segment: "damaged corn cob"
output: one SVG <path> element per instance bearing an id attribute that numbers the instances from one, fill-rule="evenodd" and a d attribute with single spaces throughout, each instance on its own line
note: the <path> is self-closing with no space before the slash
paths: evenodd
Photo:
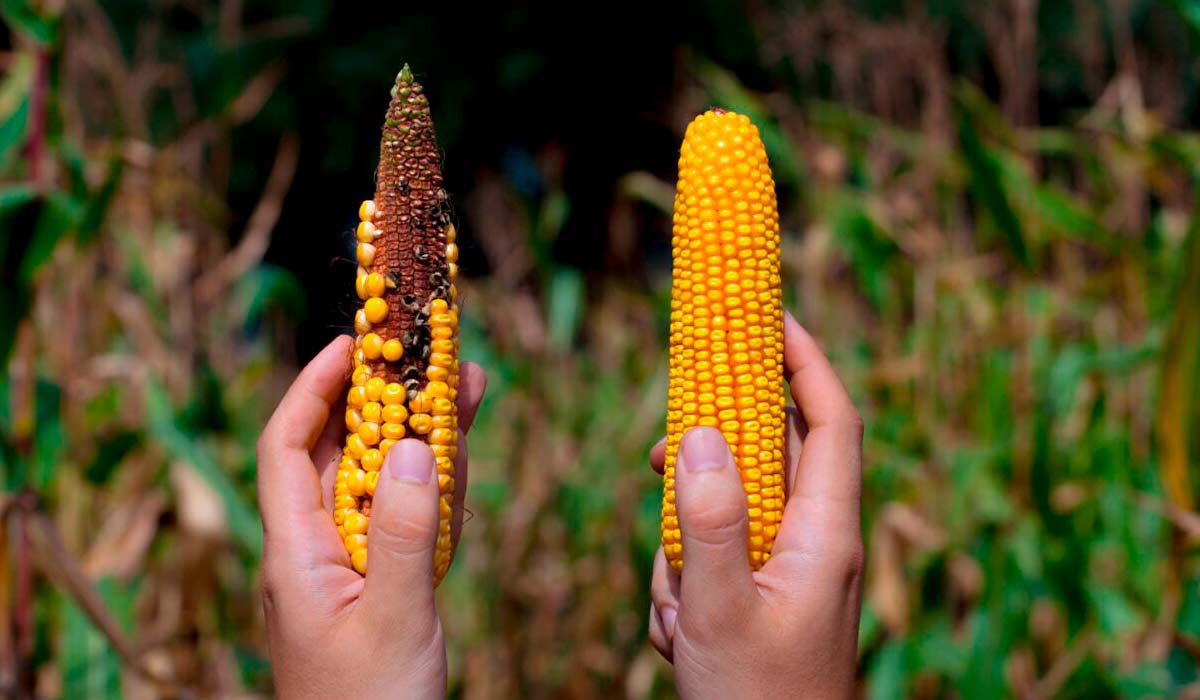
<path id="1" fill-rule="evenodd" d="M 749 517 L 748 546 L 750 566 L 757 571 L 769 558 L 784 506 L 784 462 L 783 328 L 780 267 L 780 242 L 774 182 L 758 130 L 745 115 L 713 109 L 695 118 L 688 127 L 681 149 L 673 219 L 673 281 L 671 303 L 667 437 L 662 514 L 662 541 L 665 555 L 673 568 L 682 571 L 683 551 L 674 493 L 677 454 L 683 434 L 697 425 L 719 428 L 730 445 L 743 483 Z"/>
<path id="2" fill-rule="evenodd" d="M 366 573 L 372 500 L 386 453 L 400 439 L 416 437 L 428 443 L 434 453 L 440 494 L 440 524 L 434 560 L 435 582 L 440 582 L 449 567 L 452 551 L 450 528 L 455 485 L 454 462 L 457 453 L 458 315 L 456 280 L 458 255 L 448 196 L 442 185 L 439 154 L 427 100 L 407 64 L 397 77 L 383 130 L 374 199 L 363 202 L 358 211 L 356 293 L 362 304 L 353 317 L 356 339 L 345 419 L 347 434 L 335 484 L 334 519 L 355 571 Z"/>

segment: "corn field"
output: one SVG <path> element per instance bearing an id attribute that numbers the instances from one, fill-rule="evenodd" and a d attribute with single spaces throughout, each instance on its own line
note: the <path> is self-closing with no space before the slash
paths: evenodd
<path id="1" fill-rule="evenodd" d="M 1200 698 L 1200 5 L 1187 0 L 777 1 L 606 4 L 584 23 L 577 7 L 536 0 L 509 7 L 371 9 L 323 2 L 0 0 L 0 694 L 16 698 L 272 697 L 258 584 L 262 542 L 256 507 L 254 441 L 295 372 L 335 334 L 352 332 L 356 207 L 373 192 L 380 121 L 397 69 L 409 62 L 428 92 L 459 232 L 462 357 L 486 367 L 490 388 L 474 425 L 462 547 L 438 593 L 454 698 L 672 698 L 672 672 L 645 640 L 651 560 L 659 544 L 660 478 L 647 467 L 647 449 L 664 434 L 672 194 L 679 140 L 689 119 L 713 105 L 748 114 L 761 130 L 776 177 L 782 230 L 784 300 L 832 358 L 866 420 L 863 521 L 868 561 L 857 680 L 861 698 Z"/>

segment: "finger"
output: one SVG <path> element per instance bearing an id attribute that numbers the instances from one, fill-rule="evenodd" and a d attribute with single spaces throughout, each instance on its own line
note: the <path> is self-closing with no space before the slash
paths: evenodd
<path id="1" fill-rule="evenodd" d="M 259 501 L 265 535 L 275 526 L 284 529 L 315 512 L 323 512 L 320 484 L 309 452 L 326 426 L 331 406 L 344 388 L 350 363 L 350 337 L 339 336 L 323 349 L 301 372 L 281 401 L 262 433 L 257 446 L 257 476 Z"/>
<path id="2" fill-rule="evenodd" d="M 457 434 L 457 450 L 454 462 L 455 478 L 451 519 L 451 541 L 452 555 L 456 552 L 462 529 L 465 511 L 465 493 L 467 488 L 469 468 L 468 447 L 465 434 L 461 428 Z"/>
<path id="3" fill-rule="evenodd" d="M 458 426 L 464 433 L 469 431 L 474 421 L 485 391 L 487 382 L 486 373 L 480 365 L 472 362 L 465 362 L 460 366 L 459 392 L 457 401 L 458 407 Z"/>
<path id="4" fill-rule="evenodd" d="M 311 454 L 321 483 L 322 501 L 326 510 L 332 515 L 333 505 L 333 492 L 339 463 L 342 457 L 342 447 L 346 429 L 343 417 L 345 413 L 345 399 L 341 398 L 331 408 L 329 418 L 321 435 Z"/>
<path id="5" fill-rule="evenodd" d="M 660 474 L 664 474 L 666 453 L 666 437 L 664 436 L 649 450 L 649 462 L 652 469 Z"/>
<path id="6" fill-rule="evenodd" d="M 728 611 L 755 591 L 748 562 L 747 539 L 748 521 L 744 489 L 729 448 L 722 434 L 712 427 L 696 427 L 687 432 L 681 442 L 675 474 L 676 505 L 682 536 L 684 570 L 681 579 L 680 598 L 684 605 L 703 616 Z"/>
<path id="7" fill-rule="evenodd" d="M 668 663 L 673 663 L 673 642 L 664 629 L 664 622 L 656 606 L 652 603 L 649 608 L 648 621 L 648 637 L 652 645 Z"/>
<path id="8" fill-rule="evenodd" d="M 370 614 L 388 623 L 402 618 L 414 609 L 432 609 L 434 581 L 433 559 L 439 524 L 438 484 L 434 477 L 435 463 L 433 453 L 425 443 L 415 439 L 406 439 L 398 442 L 389 450 L 373 499 L 368 535 L 369 539 L 366 581 L 363 593 L 363 602 Z"/>
<path id="9" fill-rule="evenodd" d="M 833 368 L 810 335 L 788 314 L 785 318 L 785 337 L 784 360 L 793 397 L 808 430 L 804 437 L 793 486 L 775 546 L 775 553 L 803 546 L 805 537 L 820 537 L 822 533 L 835 532 L 854 535 L 858 532 L 860 512 L 862 420 Z"/>
<path id="10" fill-rule="evenodd" d="M 456 551 L 461 534 L 465 510 L 465 495 L 468 483 L 469 465 L 466 431 L 472 426 L 486 388 L 487 380 L 485 371 L 476 363 L 466 362 L 460 369 L 460 382 L 458 402 L 459 428 L 457 439 L 457 451 L 454 459 L 455 479 L 451 520 L 451 538 L 452 554 Z"/>
<path id="11" fill-rule="evenodd" d="M 789 406 L 786 410 L 785 458 L 786 474 L 786 496 L 790 497 L 795 488 L 795 480 L 798 470 L 798 466 L 803 447 L 803 441 L 807 431 L 807 425 L 797 409 Z"/>
<path id="12" fill-rule="evenodd" d="M 857 411 L 836 372 L 815 341 L 800 325 L 788 311 L 785 315 L 784 364 L 793 399 L 810 430 L 826 426 L 845 428 L 860 421 Z"/>
<path id="13" fill-rule="evenodd" d="M 670 662 L 673 657 L 673 642 L 676 618 L 679 608 L 679 591 L 680 581 L 679 574 L 672 569 L 667 561 L 661 545 L 656 553 L 653 565 L 651 586 L 650 637 L 656 649 Z"/>

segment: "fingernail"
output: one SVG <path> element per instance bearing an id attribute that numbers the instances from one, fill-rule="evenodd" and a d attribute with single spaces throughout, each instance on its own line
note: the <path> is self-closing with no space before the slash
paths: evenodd
<path id="1" fill-rule="evenodd" d="M 676 609 L 670 606 L 664 606 L 659 612 L 664 631 L 669 638 L 673 636 L 676 621 L 677 613 Z"/>
<path id="2" fill-rule="evenodd" d="M 433 455 L 428 446 L 418 440 L 406 439 L 398 442 L 390 449 L 387 455 L 385 467 L 392 478 L 397 480 L 415 483 L 427 483 L 432 477 L 435 465 Z"/>
<path id="3" fill-rule="evenodd" d="M 680 446 L 679 457 L 685 469 L 691 472 L 697 472 L 722 468 L 730 465 L 732 458 L 729 448 L 723 436 L 718 430 L 708 427 L 699 427 L 691 430 L 684 435 Z"/>

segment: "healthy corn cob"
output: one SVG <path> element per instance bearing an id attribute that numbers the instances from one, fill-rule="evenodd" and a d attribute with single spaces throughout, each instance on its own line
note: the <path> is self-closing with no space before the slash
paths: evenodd
<path id="1" fill-rule="evenodd" d="M 757 571 L 769 558 L 784 506 L 784 399 L 782 378 L 783 332 L 780 268 L 780 240 L 773 178 L 758 130 L 745 115 L 712 109 L 691 121 L 681 148 L 673 221 L 673 279 L 671 307 L 667 442 L 662 513 L 662 542 L 668 562 L 679 572 L 683 568 L 683 553 L 674 492 L 678 447 L 684 434 L 696 425 L 718 427 L 731 447 L 743 482 L 749 517 L 749 565 Z"/>
<path id="2" fill-rule="evenodd" d="M 356 290 L 363 304 L 354 317 L 356 340 L 345 420 L 348 432 L 335 484 L 334 518 L 356 571 L 366 573 L 371 503 L 387 451 L 399 440 L 410 436 L 426 440 L 435 455 L 440 495 L 440 522 L 434 563 L 436 582 L 440 582 L 449 566 L 452 552 L 450 529 L 454 490 L 454 459 L 457 453 L 458 317 L 456 280 L 458 253 L 447 193 L 443 190 L 438 151 L 427 100 L 407 64 L 397 77 L 383 130 L 375 196 L 359 207 Z"/>

